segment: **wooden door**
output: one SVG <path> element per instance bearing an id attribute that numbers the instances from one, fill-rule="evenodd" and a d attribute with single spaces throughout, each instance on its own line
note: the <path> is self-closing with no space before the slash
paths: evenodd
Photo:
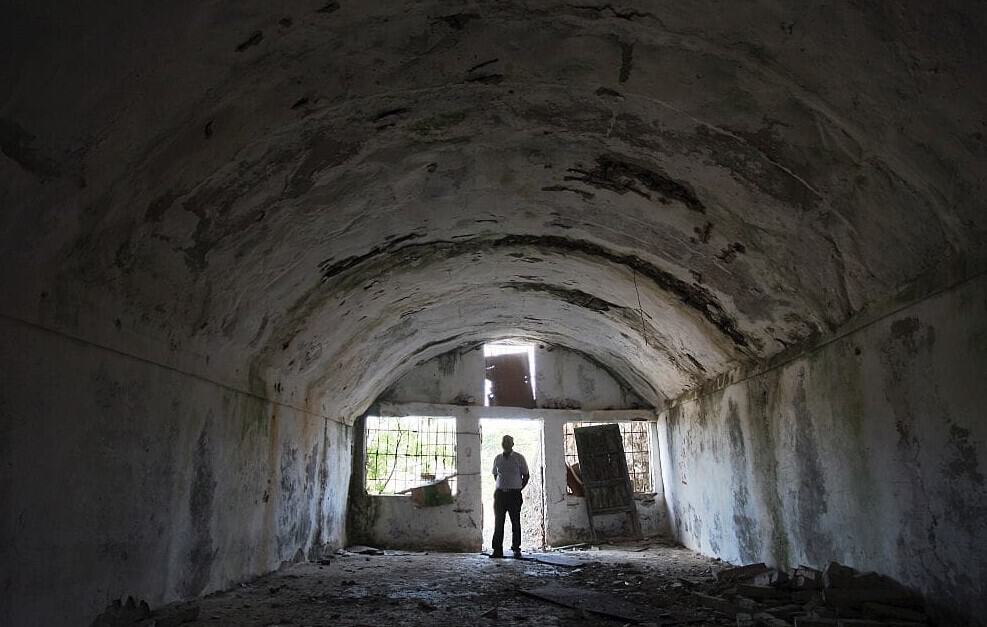
<path id="1" fill-rule="evenodd" d="M 633 497 L 633 490 L 629 477 L 620 429 L 617 423 L 575 428 L 574 433 L 581 474 L 586 494 L 587 513 L 589 517 L 591 529 L 595 537 L 596 533 L 593 516 L 625 512 L 630 516 L 632 532 L 639 537 L 641 533 L 640 523 Z"/>

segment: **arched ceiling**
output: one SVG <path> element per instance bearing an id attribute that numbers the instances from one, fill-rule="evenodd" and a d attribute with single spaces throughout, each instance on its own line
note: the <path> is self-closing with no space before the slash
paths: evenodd
<path id="1" fill-rule="evenodd" d="M 0 73 L 0 197 L 7 314 L 81 328 L 105 318 L 178 351 L 215 356 L 214 365 L 266 382 L 289 378 L 301 389 L 326 393 L 325 412 L 349 418 L 413 363 L 464 343 L 516 334 L 566 345 L 598 359 L 656 404 L 742 361 L 763 358 L 836 329 L 857 311 L 943 264 L 987 258 L 983 171 L 987 171 L 984 6 L 978 2 L 795 3 L 653 2 L 648 3 L 320 1 L 118 4 L 21 3 L 1 28 L 11 50 Z"/>

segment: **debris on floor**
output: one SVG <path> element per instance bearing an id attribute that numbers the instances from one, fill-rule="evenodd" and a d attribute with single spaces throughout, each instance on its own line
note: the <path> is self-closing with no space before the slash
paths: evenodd
<path id="1" fill-rule="evenodd" d="M 577 543 L 550 547 L 549 551 L 550 550 L 555 551 L 559 551 L 577 549 L 589 548 L 591 544 L 587 542 L 583 542 L 581 543 Z"/>
<path id="2" fill-rule="evenodd" d="M 787 573 L 762 564 L 734 566 L 695 553 L 662 538 L 598 545 L 590 554 L 582 550 L 537 554 L 563 560 L 492 560 L 481 554 L 400 552 L 358 545 L 336 552 L 329 567 L 316 562 L 292 564 L 275 573 L 195 601 L 196 617 L 188 625 L 163 620 L 184 620 L 192 604 L 176 604 L 149 613 L 153 622 L 94 622 L 95 627 L 126 625 L 182 627 L 226 626 L 267 627 L 274 625 L 322 626 L 393 625 L 428 627 L 444 625 L 551 627 L 623 627 L 627 625 L 693 625 L 771 627 L 876 627 L 929 625 L 921 599 L 892 580 L 872 573 L 861 573 L 835 562 L 822 571 L 802 566 Z M 117 613 L 140 611 L 138 602 L 118 603 Z"/>
<path id="3" fill-rule="evenodd" d="M 873 573 L 862 573 L 833 561 L 824 572 L 803 566 L 789 573 L 771 568 L 762 563 L 724 569 L 717 574 L 716 583 L 691 592 L 697 603 L 736 620 L 738 625 L 766 625 L 770 627 L 782 627 L 793 624 L 797 627 L 835 626 L 860 627 L 884 625 L 924 625 L 929 623 L 922 598 L 893 579 Z"/>
<path id="4" fill-rule="evenodd" d="M 147 603 L 142 600 L 138 602 L 132 597 L 128 597 L 125 603 L 118 599 L 113 601 L 104 612 L 95 618 L 90 627 L 115 627 L 119 625 L 130 625 L 137 624 L 146 619 L 150 618 L 151 612 Z"/>
<path id="5" fill-rule="evenodd" d="M 556 584 L 551 584 L 532 589 L 520 589 L 522 594 L 554 603 L 560 605 L 598 615 L 635 623 L 644 622 L 648 617 L 648 613 L 645 609 L 622 600 L 614 595 L 580 588 L 563 586 Z"/>
<path id="6" fill-rule="evenodd" d="M 480 614 L 480 618 L 497 619 L 498 617 L 498 611 L 497 607 L 494 607 Z"/>
<path id="7" fill-rule="evenodd" d="M 541 553 L 530 553 L 525 555 L 525 559 L 531 560 L 546 564 L 570 568 L 574 568 L 582 566 L 589 562 L 561 554 Z"/>
<path id="8" fill-rule="evenodd" d="M 346 553 L 364 555 L 370 555 L 377 556 L 384 555 L 385 551 L 377 548 L 361 545 L 353 545 L 346 548 L 345 551 L 341 551 L 340 553 Z"/>
<path id="9" fill-rule="evenodd" d="M 128 597 L 126 601 L 114 600 L 107 609 L 93 620 L 90 627 L 178 627 L 197 621 L 200 613 L 200 605 L 192 603 L 180 604 L 169 606 L 152 612 L 146 601 L 137 601 L 132 597 Z"/>

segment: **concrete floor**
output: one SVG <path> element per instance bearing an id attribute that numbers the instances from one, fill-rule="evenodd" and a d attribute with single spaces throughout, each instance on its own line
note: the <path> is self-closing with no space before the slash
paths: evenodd
<path id="1" fill-rule="evenodd" d="M 604 593 L 635 604 L 664 624 L 673 624 L 678 620 L 688 620 L 693 624 L 726 625 L 732 621 L 696 606 L 680 577 L 702 577 L 714 574 L 722 564 L 667 542 L 654 541 L 649 548 L 604 546 L 601 550 L 564 552 L 585 563 L 576 568 L 547 565 L 533 561 L 493 560 L 481 554 L 426 553 L 410 554 L 398 551 L 379 556 L 345 554 L 334 557 L 329 565 L 301 563 L 194 602 L 169 606 L 154 614 L 164 616 L 177 615 L 191 606 L 199 606 L 198 619 L 186 625 L 232 625 L 255 626 L 285 625 L 382 626 L 496 625 L 583 626 L 625 623 L 524 596 L 517 589 L 533 589 L 551 582 Z M 497 607 L 497 618 L 480 616 Z"/>

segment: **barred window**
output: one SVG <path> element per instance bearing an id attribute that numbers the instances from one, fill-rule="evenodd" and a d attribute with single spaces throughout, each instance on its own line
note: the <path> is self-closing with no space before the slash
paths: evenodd
<path id="1" fill-rule="evenodd" d="M 379 417 L 369 416 L 366 420 L 366 488 L 369 494 L 400 494 L 417 487 L 450 477 L 456 473 L 456 419 L 447 417 L 408 416 L 402 417 Z M 450 487 L 455 494 L 455 478 L 449 478 Z"/>
<path id="2" fill-rule="evenodd" d="M 650 493 L 654 492 L 651 468 L 651 441 L 649 428 L 647 422 L 618 422 L 622 437 L 630 481 L 635 493 Z M 586 422 L 566 422 L 564 432 L 565 454 L 565 463 L 571 467 L 578 463 L 578 458 L 574 432 L 575 428 L 599 425 L 608 423 Z"/>

